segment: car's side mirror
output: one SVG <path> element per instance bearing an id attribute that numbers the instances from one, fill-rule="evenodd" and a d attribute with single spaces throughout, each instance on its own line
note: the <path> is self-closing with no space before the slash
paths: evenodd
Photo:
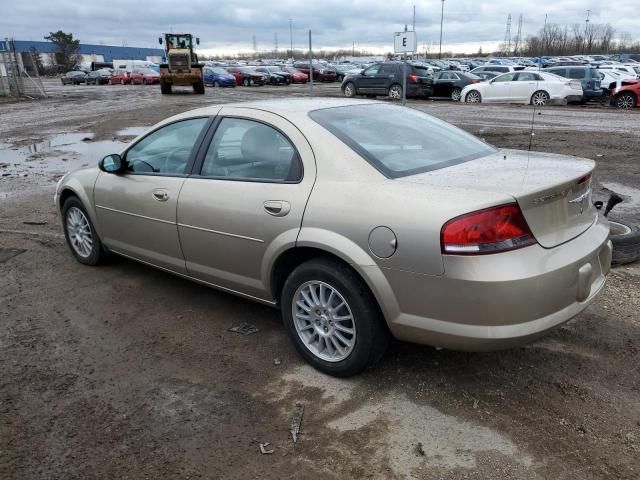
<path id="1" fill-rule="evenodd" d="M 100 160 L 98 165 L 100 170 L 108 173 L 112 173 L 116 174 L 123 173 L 126 169 L 126 165 L 122 157 L 118 154 L 112 154 L 106 156 Z"/>
<path id="2" fill-rule="evenodd" d="M 196 44 L 199 45 L 200 45 L 200 40 L 197 36 L 196 38 Z"/>

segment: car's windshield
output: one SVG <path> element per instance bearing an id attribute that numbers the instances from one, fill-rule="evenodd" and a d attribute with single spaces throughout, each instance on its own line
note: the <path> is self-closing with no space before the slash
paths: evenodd
<path id="1" fill-rule="evenodd" d="M 389 178 L 404 176 L 442 168 L 491 154 L 495 149 L 477 138 L 449 124 L 424 113 L 408 108 L 398 106 L 370 104 L 320 109 L 309 113 L 310 117 L 332 133 L 358 153 Z"/>

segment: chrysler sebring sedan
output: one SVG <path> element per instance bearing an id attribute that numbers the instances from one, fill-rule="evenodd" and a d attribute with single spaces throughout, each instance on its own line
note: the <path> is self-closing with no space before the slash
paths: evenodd
<path id="1" fill-rule="evenodd" d="M 571 319 L 588 306 L 603 287 L 612 260 L 607 222 L 591 204 L 593 161 L 551 154 L 497 149 L 455 127 L 413 109 L 370 101 L 341 99 L 289 99 L 246 104 L 231 104 L 194 110 L 163 121 L 132 142 L 124 151 L 103 158 L 97 166 L 65 175 L 55 192 L 69 249 L 79 262 L 94 266 L 111 254 L 118 254 L 174 274 L 281 309 L 284 325 L 299 353 L 318 370 L 337 376 L 353 375 L 380 358 L 390 337 L 439 347 L 477 351 L 510 347 L 533 339 Z"/>

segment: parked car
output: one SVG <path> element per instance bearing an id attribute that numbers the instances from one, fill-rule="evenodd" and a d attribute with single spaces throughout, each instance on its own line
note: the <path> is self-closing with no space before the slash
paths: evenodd
<path id="1" fill-rule="evenodd" d="M 362 71 L 362 68 L 352 64 L 338 64 L 333 66 L 336 71 L 336 80 L 342 82 L 347 75 L 351 75 L 358 74 Z"/>
<path id="2" fill-rule="evenodd" d="M 308 80 L 308 75 L 300 71 L 294 67 L 288 65 L 284 65 L 280 67 L 282 71 L 292 74 L 292 83 L 306 83 Z"/>
<path id="3" fill-rule="evenodd" d="M 236 82 L 237 85 L 250 86 L 262 86 L 266 83 L 267 79 L 266 75 L 255 70 L 255 67 L 245 66 L 231 66 L 226 68 L 228 72 L 235 76 Z"/>
<path id="4" fill-rule="evenodd" d="M 629 74 L 628 73 L 610 69 L 598 69 L 600 80 L 601 89 L 603 92 L 603 96 L 609 96 L 611 89 L 615 88 L 616 82 L 624 80 L 636 80 L 636 77 Z"/>
<path id="5" fill-rule="evenodd" d="M 292 75 L 287 72 L 283 72 L 279 67 L 275 66 L 260 66 L 256 67 L 256 71 L 265 74 L 267 77 L 267 83 L 274 85 L 290 85 Z"/>
<path id="6" fill-rule="evenodd" d="M 124 70 L 116 70 L 110 78 L 109 81 L 110 84 L 119 84 L 123 85 L 127 84 L 131 84 L 131 72 Z"/>
<path id="7" fill-rule="evenodd" d="M 480 77 L 483 81 L 490 80 L 501 74 L 499 72 L 483 71 L 479 71 L 473 74 L 477 76 L 478 77 Z"/>
<path id="8" fill-rule="evenodd" d="M 335 70 L 331 69 L 324 65 L 313 63 L 313 81 L 334 82 L 337 78 L 337 73 Z M 293 66 L 297 69 L 304 73 L 308 75 L 310 74 L 310 68 L 308 62 L 295 62 Z"/>
<path id="9" fill-rule="evenodd" d="M 160 84 L 160 77 L 159 73 L 153 70 L 144 68 L 135 68 L 130 74 L 130 82 L 128 83 L 146 85 L 150 84 Z"/>
<path id="10" fill-rule="evenodd" d="M 620 88 L 618 88 L 616 84 L 611 90 L 610 103 L 620 109 L 629 109 L 637 107 L 639 105 L 640 91 L 640 80 L 624 80 L 620 82 Z"/>
<path id="11" fill-rule="evenodd" d="M 505 348 L 525 343 L 567 322 L 593 303 L 604 286 L 613 254 L 607 221 L 590 202 L 594 161 L 556 154 L 497 149 L 456 127 L 417 110 L 383 103 L 342 99 L 286 99 L 239 106 L 212 106 L 183 113 L 159 123 L 120 152 L 101 159 L 98 168 L 81 169 L 64 176 L 56 186 L 55 201 L 71 253 L 81 264 L 96 265 L 110 252 L 249 299 L 280 308 L 285 329 L 300 354 L 317 369 L 335 376 L 354 375 L 383 356 L 389 337 L 451 349 L 482 350 Z"/>
<path id="12" fill-rule="evenodd" d="M 609 60 L 623 63 L 629 60 L 634 60 L 632 61 L 640 62 L 640 53 L 633 53 L 631 54 L 617 54 L 610 57 L 609 56 Z"/>
<path id="13" fill-rule="evenodd" d="M 583 92 L 583 97 L 581 101 L 583 103 L 591 99 L 603 97 L 600 82 L 600 76 L 597 69 L 591 66 L 563 66 L 561 67 L 554 67 L 546 68 L 545 72 L 551 73 L 566 78 L 580 81 Z"/>
<path id="14" fill-rule="evenodd" d="M 460 71 L 441 71 L 433 74 L 433 97 L 449 97 L 454 101 L 460 101 L 462 89 L 468 85 L 477 83 L 483 80 L 481 78 L 473 74 Z"/>
<path id="15" fill-rule="evenodd" d="M 395 100 L 402 99 L 403 79 L 403 63 L 391 61 L 372 65 L 364 70 L 359 74 L 346 76 L 341 86 L 343 94 L 347 97 L 353 97 L 357 95 L 386 95 Z M 423 74 L 426 69 L 407 64 L 406 95 L 411 96 L 430 97 L 433 93 L 433 81 L 431 77 Z"/>
<path id="16" fill-rule="evenodd" d="M 633 78 L 640 78 L 640 68 L 639 66 L 619 64 L 615 63 L 617 64 L 599 65 L 598 68 L 599 71 L 609 70 L 613 70 L 627 75 Z"/>
<path id="17" fill-rule="evenodd" d="M 541 72 L 521 71 L 506 73 L 498 76 L 491 80 L 467 86 L 461 92 L 462 99 L 468 103 L 492 102 L 499 103 L 522 103 L 541 106 L 551 103 L 564 104 L 571 102 L 581 101 L 584 95 L 579 80 L 569 80 L 545 71 Z"/>
<path id="18" fill-rule="evenodd" d="M 203 67 L 203 76 L 205 85 L 217 87 L 236 87 L 236 77 L 221 67 Z"/>
<path id="19" fill-rule="evenodd" d="M 476 74 L 482 72 L 491 72 L 504 73 L 516 71 L 520 70 L 524 70 L 525 66 L 502 65 L 494 64 L 487 64 L 474 69 L 469 73 Z"/>
<path id="20" fill-rule="evenodd" d="M 87 85 L 92 84 L 99 85 L 108 84 L 112 74 L 111 70 L 107 69 L 101 69 L 99 70 L 92 71 L 87 74 L 85 81 Z"/>
<path id="21" fill-rule="evenodd" d="M 71 84 L 74 85 L 78 85 L 82 83 L 86 83 L 87 78 L 87 74 L 82 71 L 70 71 L 61 77 L 61 81 L 63 85 Z"/>

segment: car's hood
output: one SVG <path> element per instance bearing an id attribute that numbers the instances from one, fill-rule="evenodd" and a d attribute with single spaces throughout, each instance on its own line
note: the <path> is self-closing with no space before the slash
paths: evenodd
<path id="1" fill-rule="evenodd" d="M 592 160 L 555 154 L 504 149 L 484 157 L 449 167 L 428 172 L 396 179 L 402 182 L 419 183 L 434 189 L 444 190 L 451 189 L 466 191 L 500 193 L 510 195 L 516 200 L 539 243 L 545 247 L 552 247 L 569 240 L 582 233 L 595 221 L 597 210 L 591 205 L 591 180 L 590 175 L 596 164 Z"/>

